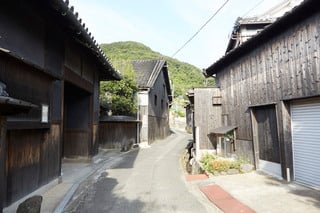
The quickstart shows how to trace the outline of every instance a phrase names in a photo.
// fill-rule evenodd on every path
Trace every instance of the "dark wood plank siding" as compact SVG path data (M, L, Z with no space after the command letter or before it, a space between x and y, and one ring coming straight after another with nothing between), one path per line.
M85 81L86 81L91 84L95 83L95 78L99 76L94 75L96 74L94 73L98 71L98 67L95 62L94 64L95 59L92 58L87 50L83 48L71 41L67 40L66 42L65 40L65 59L64 64L67 69L72 71L75 73Z
M50 104L51 108L51 121L54 123L61 123L63 119L62 116L62 107L63 87L63 83L61 80L57 80L52 83L50 95L51 100Z
M47 183L60 175L61 165L61 153L65 151L69 155L90 157L98 151L97 136L98 138L99 94L99 73L102 66L92 51L82 42L75 37L73 24L67 20L68 24L62 23L66 17L56 10L53 2L41 1L18 1L4 1L0 8L0 81L7 85L7 91L11 97L40 106L32 109L27 113L7 117L7 133L0 141L0 173L6 177L0 176L0 190L2 195L0 199L0 213L2 209L2 200L7 205ZM48 114L49 118L48 123L41 123L41 104L48 105L49 109ZM69 85L73 85L76 89L70 89Z
M152 142L158 139L163 139L167 137L169 135L170 131L168 123L168 118L163 118L151 116L149 116L148 121L149 128L148 129L148 136L149 142Z
M257 123L257 128L259 147L259 159L276 163L280 163L280 148L278 140L277 122L276 115L275 107L273 106L269 106L267 107L263 107L255 108L254 111Z
M320 15L318 14L293 27L283 34L275 35L275 38L257 48L233 63L217 74L217 81L221 88L221 92L223 97L222 112L228 115L228 125L238 125L237 136L239 139L252 140L251 121L248 107L254 105L263 105L278 102L284 99L290 99L320 95L320 72L319 61L320 55L319 51L320 47L319 36Z
M95 79L93 91L93 114L94 112L93 117L93 123L95 124L99 124L100 107L99 95L100 93L100 84L98 76L98 73L96 69L95 71Z
M44 68L44 60L45 28L45 21L38 15L40 14L34 12L31 7L22 7L18 4L12 2L10 3L3 3L1 7L0 20L0 35L1 33L0 45L2 48L7 49L19 56L25 60Z
M6 139L6 117L4 117L0 115L0 193L0 211L1 213L3 206L5 200L6 202L6 168L5 170L6 166L6 144L7 146Z
M63 155L66 157L70 158L82 156L80 157L88 157L90 153L89 146L88 142L91 141L90 136L91 136L90 132L86 130L66 129L64 131L64 142Z
M40 171L39 184L40 186L46 184L51 180L52 180L60 175L60 160L61 156L60 154L61 130L61 126L56 124L55 124L51 126L50 130L45 132L44 135L43 140L41 143L40 152Z
M80 76L82 75L82 63L80 51L80 48L76 46L73 42L69 41L67 42L66 40L65 55L65 66L70 70L71 70L76 73Z
M149 143L156 140L157 139L162 139L169 135L169 110L168 105L169 107L169 101L167 91L165 84L164 75L161 71L155 82L152 89L150 90L149 95L149 107L148 112L149 110L148 123L148 137ZM155 99L156 96L156 101Z
M66 83L64 90L65 90L64 97L64 132L63 141L64 139L63 148L63 155L66 157L87 156L87 157L91 154L92 130L92 123L91 119L92 115L91 104L91 94L84 90L71 84Z
M99 124L95 124L93 125L92 136L92 151L91 155L93 156L97 154L98 154L99 150Z
M208 134L214 129L222 126L221 118L221 105L213 105L213 97L220 97L220 88L194 88L194 125L199 128L199 135L200 149L216 149L216 137L209 137Z
M134 143L136 143L137 133L137 123L135 122L114 122L102 121L100 122L99 131L99 143L101 148L110 149L121 149L125 146L128 146L128 149Z
M53 80L51 77L44 73L39 72L38 70L19 61L11 57L0 54L0 70L1 68L0 76L0 81L4 82L7 86L7 91L11 97L27 101L39 106L40 107L32 109L29 113L26 113L8 117L8 122L15 121L19 121L36 122L40 124L41 112L41 105L46 103L49 107L50 111L53 107L50 104L50 100L49 96L51 92L51 84ZM21 126L24 127L32 128L31 123L28 125ZM51 114L49 111L49 116Z
M188 105L186 108L186 131L190 133L194 132L193 131L193 110L191 106L192 105Z
M59 175L60 153L59 151L61 134L59 125L53 125L50 130L9 130L7 133L7 155L6 166L7 194L6 204L8 204L13 202L41 186L47 183L55 178Z
M62 37L62 33L59 28L53 28L56 26L49 22L46 27L47 32L46 30L45 51L45 63L44 70L48 73L50 73L55 76L59 78L62 78L63 74L63 68L64 60L65 56L64 41Z

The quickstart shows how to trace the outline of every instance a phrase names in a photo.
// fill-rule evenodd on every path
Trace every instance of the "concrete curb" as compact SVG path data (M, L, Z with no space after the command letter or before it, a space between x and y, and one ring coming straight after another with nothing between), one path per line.
M61 200L56 208L55 207L54 213L61 213L67 205L82 182L84 181L90 176L97 172L97 171L105 169L109 167L112 167L112 162L117 162L114 160L119 159L121 159L121 157L131 152L137 150L135 149L131 149L131 150L119 154L119 155L112 157L100 160L97 160L95 164L95 160L94 159L92 164L89 165L97 164L96 168L93 169L82 177L77 180L72 186L67 193ZM111 164L109 166L101 167L97 165L102 165L107 164L107 163ZM99 158L99 155L98 155L93 158Z

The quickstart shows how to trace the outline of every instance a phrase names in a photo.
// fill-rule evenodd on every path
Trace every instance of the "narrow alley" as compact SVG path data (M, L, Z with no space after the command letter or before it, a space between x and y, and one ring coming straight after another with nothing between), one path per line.
M200 192L200 190L192 185L187 185L179 159L189 140L191 140L191 135L176 131L166 139L153 143L150 148L133 150L122 157L112 165L107 164L87 178L80 186L68 204L62 212L167 212L216 212L220 211Z

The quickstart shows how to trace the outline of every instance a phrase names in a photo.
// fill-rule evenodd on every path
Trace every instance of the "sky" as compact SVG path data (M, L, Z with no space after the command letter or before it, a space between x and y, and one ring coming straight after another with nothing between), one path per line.
M69 6L74 6L75 10L86 25L99 44L104 43L110 43L120 41L135 41L143 43L155 51L170 57L188 40L197 32L200 28L223 4L227 0L162 0L158 1L152 0L70 0ZM199 33L194 39L177 54L173 57L179 60L193 65L201 69L208 67L224 55L229 39L232 30L237 17L248 17L263 13L284 0L230 0L223 8Z

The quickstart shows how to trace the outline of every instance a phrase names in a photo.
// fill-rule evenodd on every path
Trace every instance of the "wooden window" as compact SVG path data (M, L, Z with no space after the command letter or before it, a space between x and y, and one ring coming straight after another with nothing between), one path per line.
M222 97L220 96L213 96L212 99L212 104L215 105L221 105L222 103Z

